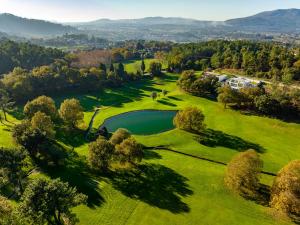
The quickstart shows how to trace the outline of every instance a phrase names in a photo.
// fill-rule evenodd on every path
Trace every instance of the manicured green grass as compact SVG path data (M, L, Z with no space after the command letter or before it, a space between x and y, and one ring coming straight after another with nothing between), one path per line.
M127 72L131 72L136 73L136 72L141 70L141 65L142 61L140 60L136 60L138 61L129 61L129 62L125 64L125 69ZM149 69L150 63L158 60L152 59L146 59L144 60L146 68L146 73ZM166 68L167 65L163 64L163 69Z
M52 178L59 177L89 196L89 206L80 206L75 209L82 225L118 224L131 225L176 225L187 224L192 225L205 224L285 224L284 222L273 217L270 209L251 201L235 196L224 189L223 180L225 167L190 157L162 150L148 151L138 171L119 173L113 172L109 175L96 177L87 169L86 158L88 151L88 144L83 140L65 142L62 138L61 143L69 149L75 148L75 152L64 167L50 170L43 170L43 174ZM79 99L85 110L85 126L86 128L96 107L101 107L100 112L95 119L93 127L97 128L108 118L126 112L145 109L168 110L179 110L192 105L202 109L206 117L205 121L210 132L217 141L214 147L205 146L197 141L198 136L182 131L174 130L159 134L147 136L136 135L137 140L147 146L153 146L166 145L170 148L181 152L223 162L228 162L234 154L251 147L259 151L264 162L264 170L275 173L291 160L300 158L300 125L257 116L243 115L239 112L224 108L220 103L188 95L179 90L175 83L179 75L167 74L162 79L145 80L126 85L122 88L86 95L69 95L62 98L56 98L57 104L66 98L75 97ZM9 127L0 125L0 146L12 146ZM150 96L153 91L160 92L167 89L168 93L166 97L161 96L156 102ZM262 182L271 186L273 177L263 176ZM133 70L135 63L131 63L125 68Z
M283 223L271 216L270 209L232 195L225 190L222 183L225 167L173 153L157 151L149 156L151 160L145 162L161 165L186 178L185 184L180 184L189 189L192 193L180 193L174 194L180 197L180 202L173 196L169 196L165 189L176 192L177 188L172 186L168 187L161 186L169 175L158 178L154 172L150 177L138 181L129 179L122 180L116 185L113 178L99 182L99 189L104 202L94 209L87 207L80 207L76 209L82 224L195 224L240 224L242 220L244 224L279 224ZM233 155L241 151L240 146L254 146L261 152L261 156L265 163L264 170L276 173L279 169L291 160L300 158L300 153L295 150L300 148L300 142L297 137L300 133L300 125L263 117L243 115L239 112L224 108L221 104L208 100L187 95L179 90L173 80L177 79L176 75L168 75L166 79L157 79L153 81L138 82L133 88L131 85L117 90L110 91L100 99L99 103L106 107L100 112L95 121L94 125L95 129L107 118L125 112L143 109L160 109L169 110L180 109L192 105L198 106L204 111L208 128L213 130L223 138L231 138L233 142L222 146L208 147L198 143L196 136L183 131L175 130L156 135L146 136L135 136L139 141L148 146L167 145L174 150L223 162L228 162ZM164 193L173 200L171 204L178 204L178 208L182 207L182 204L188 206L189 210L176 213L166 206L159 205L156 201L168 204L169 199L164 199ZM158 91L162 89L169 90L168 97L162 97L157 101L153 101L150 96L152 91ZM78 153L84 157L87 153L87 144L77 149ZM273 177L264 176L262 182L271 185ZM153 178L158 186L152 190ZM142 182L143 186L137 185Z
M155 225L176 225L221 224L232 225L247 224L251 225L256 224L289 224L278 220L273 219L268 209L250 201L245 200L228 192L223 186L224 167L195 159L158 150L148 155L149 160L144 161L145 165L141 167L141 173L125 174L118 175L106 181L99 182L100 193L104 200L99 207L93 208L82 206L75 209L82 225L90 224L93 225L103 224L110 225L125 224L132 225L148 224Z
M246 150L248 146L252 146L262 153L261 155L265 163L265 170L276 173L281 168L291 160L300 158L300 152L296 150L300 148L300 142L299 138L300 132L300 125L298 124L283 122L279 120L256 116L244 115L239 112L228 109L224 109L223 105L213 101L188 95L178 89L174 81L177 76L169 74L167 80L161 80L147 81L144 87L140 84L135 87L126 87L112 91L109 99L104 95L99 104L109 107L102 110L96 118L93 126L97 128L102 124L105 119L118 114L135 110L150 109L156 109L171 110L182 109L188 106L193 105L202 109L206 117L206 121L207 127L219 135L217 138L222 139L231 138L234 142L221 146L209 147L199 144L195 139L194 135L184 132L176 130L162 134L143 137L137 137L145 144L150 145L154 143L157 145L169 145L174 149L193 154L207 157L224 162L228 162L234 154L241 150ZM153 101L150 96L152 91L159 91L163 89L168 90L169 94L165 97L162 97L156 101ZM119 102L120 98L124 101Z
M14 125L14 123L17 123L18 121L10 115L7 115L8 121L3 121L3 123L0 123L0 147L13 147L14 145L11 135L11 131Z

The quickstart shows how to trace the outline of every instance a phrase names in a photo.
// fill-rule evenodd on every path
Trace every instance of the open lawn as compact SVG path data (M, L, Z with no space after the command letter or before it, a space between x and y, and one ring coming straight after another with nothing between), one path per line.
M138 61L129 61L129 62L125 64L125 69L127 72L131 72L136 73L138 71L140 71L142 61L140 60L136 60ZM146 68L146 73L149 69L150 65L151 62L158 61L154 59L146 59L144 60ZM164 70L167 66L166 64L162 64Z
M90 174L86 164L86 158L88 151L88 144L83 141L67 142L62 139L61 142L71 149L72 145L75 151L65 167L48 170L42 170L44 174L53 178L59 177L67 181L89 196L88 206L81 206L74 209L82 225L182 225L251 224L291 224L273 216L274 214L270 209L254 202L243 199L228 192L223 186L224 166L172 152L163 150L147 151L145 159L136 171L126 172L112 172L108 175L100 177ZM167 73L162 79L145 80L129 84L121 88L87 95L69 95L64 98L75 97L80 100L85 110L85 127L87 127L95 109L100 106L100 111L93 124L93 128L97 128L108 118L128 111L148 109L177 110L193 105L202 109L206 117L206 122L210 135L215 141L214 146L200 144L195 135L182 131L174 130L159 134L148 136L136 136L139 142L151 147L163 145L180 152L222 162L228 162L234 154L252 148L258 151L264 161L264 171L275 173L292 159L300 159L300 124L288 123L273 119L249 115L244 115L239 112L224 108L221 104L213 101L188 95L179 90L176 85L177 75ZM0 124L0 146L7 146L12 145L9 128ZM168 95L163 98L162 94L155 102L149 95L154 91L160 92L167 89ZM273 178L269 176L263 176L262 182L270 186ZM133 69L135 62L126 66L127 70ZM59 102L64 99L58 97L55 101Z

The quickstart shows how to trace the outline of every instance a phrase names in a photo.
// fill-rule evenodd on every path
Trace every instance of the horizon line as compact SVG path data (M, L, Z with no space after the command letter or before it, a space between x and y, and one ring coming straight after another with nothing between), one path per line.
M167 18L171 19L173 18L190 20L206 22L224 22L233 19L237 19L236 17L230 18L231 19L219 20L209 20L194 18L185 17L177 16L170 17L168 16L166 17L158 15L156 16L136 17L128 18L117 18L101 17L93 19L77 21L60 21L52 20L37 18L28 17L20 16L16 14L8 12L1 12L1 9L0 11L0 15L6 14L25 19L34 20L36 20L48 22L62 24L68 24L83 23L96 22L94 21L105 20L115 21L126 20L138 20L150 18ZM289 8L285 9L281 8L280 8L273 10L261 11L255 14L250 15L243 17L237 17L240 18L245 18L253 16L261 13L282 10L300 10L300 8Z

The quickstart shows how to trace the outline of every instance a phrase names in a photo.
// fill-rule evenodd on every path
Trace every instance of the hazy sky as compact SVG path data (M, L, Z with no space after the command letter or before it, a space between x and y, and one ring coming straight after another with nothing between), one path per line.
M138 18L154 16L177 17L182 17L199 19L204 20L223 20L240 17L248 16L262 11L287 8L300 8L300 0L0 0L0 13L6 12L24 17L64 22L87 21L103 18L119 19L122 18Z

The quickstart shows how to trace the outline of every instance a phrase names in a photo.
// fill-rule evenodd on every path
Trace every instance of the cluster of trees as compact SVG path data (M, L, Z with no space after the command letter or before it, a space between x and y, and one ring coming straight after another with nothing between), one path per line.
M19 43L8 40L2 40L0 43L0 75L12 71L16 67L21 67L25 69L31 69L38 66L45 65L52 63L55 59L64 57L64 53L61 51L56 49L48 48L41 47L27 43Z
M205 76L196 76L193 70L183 71L177 83L179 87L183 90L196 96L218 99L219 102L223 103L225 108L229 105L237 109L241 109L272 116L284 118L297 118L300 114L300 90L294 88L282 87L278 85L274 85L270 88L258 87L247 87L236 90L227 85L221 86L217 77L211 75Z
M135 57L131 59L135 59L152 58L154 57L156 52L169 52L174 44L173 42L152 41L138 40L130 40L128 41L114 43L114 47L121 49L124 49L120 51L123 52L123 56L125 60L129 60L126 57L127 54L126 51L132 52L128 55Z
M218 89L218 101L224 104L225 108L228 104L229 105L239 109L244 109L260 113L265 115L269 115L284 118L299 118L300 114L300 90L287 87L283 88L279 86L274 86L270 89L258 88L244 88L237 90L232 89L228 86L223 86Z
M170 71L197 70L204 70L211 68L242 69L247 75L252 76L268 78L272 78L279 81L285 81L300 80L300 60L299 49L289 48L276 43L268 43L244 41L214 41L199 43L176 45L166 57Z
M28 225L32 224L41 225L47 224L60 225L74 225L78 220L75 214L71 210L72 208L85 203L87 199L87 196L77 192L76 188L70 187L68 183L63 182L59 179L53 180L49 180L45 178L36 178L28 183L21 197L17 206L12 204L7 198L0 196L0 223L3 225Z
M263 162L255 150L248 150L248 151L240 153L233 158L228 165L225 176L225 185L228 189L241 196L253 199L258 199L260 195L260 187L261 189L260 180L261 173L263 166ZM282 169L279 172L275 178L271 190L271 194L269 202L271 207L290 216L300 216L300 197L299 193L300 187L300 160L296 160L291 162Z
M45 96L41 96L24 105L24 114L27 118L13 128L12 136L16 144L26 149L30 156L34 159L46 160L49 162L58 163L63 158L63 154L55 147L56 143L54 140L57 127L63 124L70 131L74 130L83 119L83 110L78 100L74 99L67 99L61 104L59 110L56 109L55 102L50 98Z
M90 167L96 171L103 172L107 172L109 168L112 163L118 162L122 164L128 164L135 165L141 161L143 157L143 146L137 142L131 134L127 130L123 129L118 129L111 137L108 141L104 136L99 136L97 140L89 145L89 156L88 158Z
M122 63L116 64L118 65L111 64L110 68L106 68L106 65L102 64L97 68L95 67L78 69L70 67L68 60L58 60L48 66L37 67L30 71L17 67L10 73L4 76L0 81L0 89L1 87L16 101L21 102L25 102L28 100L41 95L52 95L58 93L64 93L71 90L76 90L79 92L86 92L98 90L106 86L119 86L124 82L140 79L141 75L140 73L136 74L129 74L126 72Z
M210 98L214 98L217 96L218 92L218 88L220 87L220 83L218 82L218 78L214 76L196 76L194 70L186 70L188 71L184 71L180 77L177 82L178 86L183 90L196 96L206 97Z
M43 178L36 178L29 181L28 175L33 168L36 160L41 160L46 163L56 163L65 156L55 139L56 130L63 125L69 130L75 130L83 118L83 110L78 100L74 99L68 99L61 103L60 107L58 111L52 98L41 96L29 102L24 107L24 114L26 118L19 124L15 125L12 132L12 136L14 140L19 147L15 149L0 148L0 191L7 190L12 191L13 196L19 200L18 206L11 205L9 201L0 195L0 223L6 225L48 224L61 225L71 225L77 222L76 215L70 210L74 207L86 202L87 197L77 192L76 188L71 187L60 180L51 180Z

